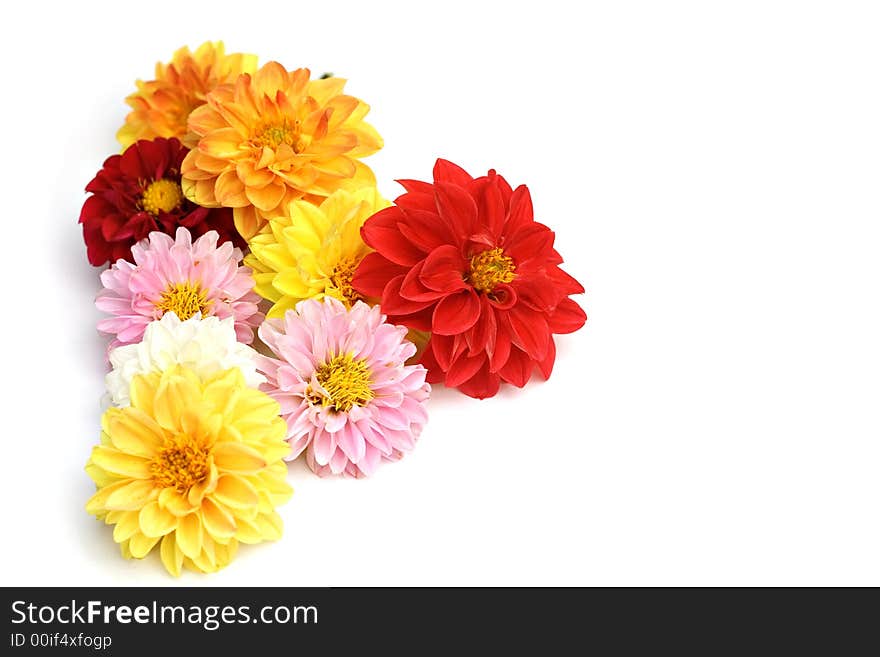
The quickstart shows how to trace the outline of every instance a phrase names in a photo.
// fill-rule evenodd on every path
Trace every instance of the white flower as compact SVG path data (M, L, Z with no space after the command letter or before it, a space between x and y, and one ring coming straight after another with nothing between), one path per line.
M113 404L117 406L130 406L129 390L132 379L136 375L163 371L177 364L190 368L201 376L208 376L220 371L236 367L240 369L248 386L256 388L266 380L256 371L255 360L257 353L254 349L237 341L233 317L221 320L213 316L202 319L200 312L185 321L181 321L174 312L166 312L161 319L148 324L141 343L117 347L111 351L109 357L112 369L106 376L105 383Z

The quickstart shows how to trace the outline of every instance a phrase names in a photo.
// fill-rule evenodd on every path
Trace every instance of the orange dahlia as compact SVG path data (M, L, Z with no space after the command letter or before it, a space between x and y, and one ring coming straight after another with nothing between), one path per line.
M206 94L219 85L234 82L241 73L253 73L257 67L257 56L239 53L225 55L223 42L205 42L193 53L186 47L177 50L169 64L156 63L154 80L136 82L138 90L125 99L132 109L116 136L124 148L138 140L159 137L176 137L182 139L187 131L187 119L192 110L204 104Z
M252 75L241 75L234 84L222 85L207 95L206 104L193 111L189 118L187 144L193 149L182 164L184 194L198 205L209 207L225 206L234 208L236 229L248 240L273 216L280 215L291 202L303 198L318 202L338 189L354 189L375 184L373 172L358 159L371 154L383 147L382 139L371 125L363 121L370 107L359 99L342 93L345 80L335 77L311 80L308 68L289 72L278 62L269 62Z

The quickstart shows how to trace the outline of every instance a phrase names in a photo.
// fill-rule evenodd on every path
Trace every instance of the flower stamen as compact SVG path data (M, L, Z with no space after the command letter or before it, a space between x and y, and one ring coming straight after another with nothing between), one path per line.
M178 492L185 493L194 485L201 483L206 479L209 473L208 456L208 451L195 440L188 436L180 434L172 438L168 439L151 465L152 477L157 486L164 488L176 488Z
M471 258L469 271L466 280L479 292L491 293L497 285L509 283L515 278L515 267L512 257L505 255L500 246L476 254Z
M211 303L207 298L206 293L197 282L186 281L181 283L171 284L162 294L155 307L161 316L170 311L174 312L181 321L185 321L199 312L205 315Z
M327 394L326 396L315 390L310 390L307 394L311 401L340 412L349 412L354 405L363 406L373 399L374 394L370 386L370 377L371 373L365 359L355 359L349 354L340 354L319 366L314 374L318 382Z
M344 258L337 262L329 278L330 282L332 286L329 290L334 297L345 303L349 307L363 298L352 286L352 278L359 262L350 258Z
M160 212L167 213L177 209L183 202L183 194L180 186L177 182L167 179L161 179L151 182L144 190L140 200L140 204L144 211L148 212L155 217L158 217Z
M283 143L289 145L295 152L299 152L299 132L296 126L289 119L285 118L279 123L270 123L264 124L259 128L255 132L251 142L255 146L260 148L267 147L276 150Z

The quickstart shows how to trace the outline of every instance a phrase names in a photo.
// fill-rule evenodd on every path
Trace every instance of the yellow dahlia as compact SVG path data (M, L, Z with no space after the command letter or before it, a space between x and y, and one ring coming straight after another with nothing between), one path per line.
M193 111L189 118L186 143L192 150L182 163L184 194L196 204L207 207L225 206L234 208L236 227L245 239L253 237L270 217L282 213L292 201L302 198L315 202L341 188L352 190L375 184L373 172L358 159L371 154L382 148L382 139L372 126L363 121L370 107L359 99L342 93L345 80L333 77L311 80L308 68L289 72L277 62L269 62L252 75L241 75L234 84L220 86L207 95L206 104Z
M126 98L126 102L132 109L116 136L124 148L141 139L152 139L156 137L175 137L182 139L187 131L187 119L192 110L205 103L206 94L219 85L234 82L241 73L253 73L257 67L257 56L239 53L225 55L223 42L205 42L193 53L186 47L177 50L169 64L156 63L155 80L135 82L138 90Z
M372 185L353 192L338 190L317 205L304 200L293 201L288 206L285 214L272 218L264 230L249 241L251 252L244 261L253 270L256 292L274 303L268 315L272 317L281 317L303 299L329 296L341 301L349 307L362 297L355 292L351 285L351 278L358 264L370 250L361 239L360 228L371 215L390 205Z
M135 376L130 386L130 407L108 409L102 419L101 444L93 448L86 470L99 488L85 506L88 512L115 526L113 536L126 558L143 558L160 542L161 561L172 575L179 576L182 565L200 572L213 572L226 566L235 555L239 541L247 544L280 538L283 524L274 507L288 500L293 491L285 481L287 470L282 458L289 454L284 420L279 417L280 406L266 394L248 387L240 370L235 368L202 379L191 370L178 365L159 373Z

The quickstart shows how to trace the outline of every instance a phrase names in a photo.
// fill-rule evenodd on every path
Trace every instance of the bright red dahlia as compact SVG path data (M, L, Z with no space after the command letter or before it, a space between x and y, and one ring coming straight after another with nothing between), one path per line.
M376 251L364 257L353 277L353 287L363 295L381 298L381 309L392 322L433 333L420 361L428 368L428 382L441 382L479 399L496 395L502 380L523 387L536 366L546 379L551 374L556 352L552 334L573 332L584 324L587 315L568 295L585 292L583 286L557 266L564 261L553 247L554 233L544 225L534 221L530 194L524 185L513 191L505 179L494 171L475 179L455 164L441 159L434 166L434 184L409 180L399 181L407 192L395 200L395 205L374 214L362 227L363 240Z
M203 208L184 198L180 184L180 166L188 151L177 139L156 138L152 140L140 140L128 147L122 154L109 157L95 177L85 189L93 194L84 202L79 221L83 226L83 234L89 262L96 267L123 258L131 261L130 247L153 231L161 231L174 237L177 226L187 227L195 239L212 229L219 233L220 243L231 240L236 246L243 247L247 244L234 229L232 210L225 208Z

